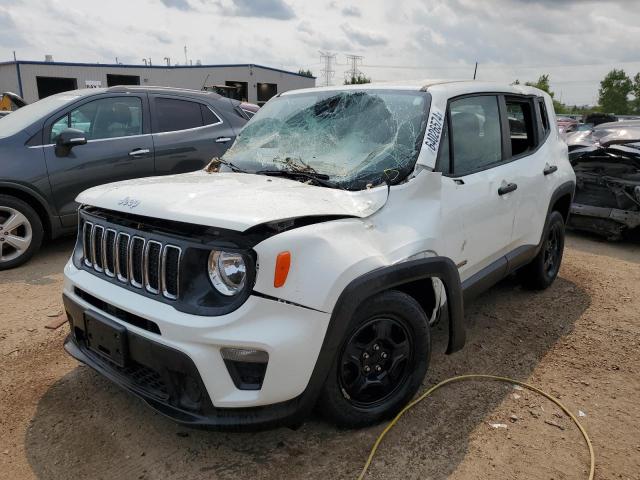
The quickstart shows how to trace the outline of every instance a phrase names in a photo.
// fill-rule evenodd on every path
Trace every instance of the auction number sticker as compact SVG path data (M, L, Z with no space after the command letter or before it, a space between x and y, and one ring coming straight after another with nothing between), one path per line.
M439 145L444 123L444 113L437 109L432 109L430 114L425 137L425 145L435 154Z

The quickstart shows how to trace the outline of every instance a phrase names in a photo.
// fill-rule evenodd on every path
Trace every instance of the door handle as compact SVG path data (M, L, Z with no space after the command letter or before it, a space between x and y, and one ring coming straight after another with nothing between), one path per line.
M505 185L500 187L497 193L501 196L514 191L517 189L517 184L513 183L509 183Z
M214 141L217 143L226 143L232 140L231 139L230 137L219 137Z
M553 173L557 171L558 169L559 168L555 165L546 165L543 171L543 173L545 176Z
M133 150L132 150L129 152L129 156L134 157L149 154L151 150L142 148L138 148Z

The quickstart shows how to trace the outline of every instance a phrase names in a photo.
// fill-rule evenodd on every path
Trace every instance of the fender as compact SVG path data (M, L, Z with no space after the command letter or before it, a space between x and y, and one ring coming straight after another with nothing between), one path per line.
M59 218L53 211L50 206L50 204L42 194L30 187L23 184L4 180L0 180L0 192L4 189L17 190L27 195L36 201L42 209L47 214L47 218L41 220L48 222L51 229L51 234L54 239L61 229Z
M574 198L576 185L575 181L567 181L567 182L560 184L554 191L551 197L548 207L547 214L547 219L550 214L553 206L557 201L560 198L565 195L570 194L572 203Z

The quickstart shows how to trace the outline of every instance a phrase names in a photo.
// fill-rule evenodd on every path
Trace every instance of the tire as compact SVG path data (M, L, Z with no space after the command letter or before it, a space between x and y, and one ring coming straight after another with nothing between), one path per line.
M372 297L361 305L353 316L349 327L331 367L329 375L320 394L319 407L324 416L341 427L356 428L374 424L393 416L410 401L420 387L429 365L431 351L429 321L423 310L414 298L402 292L390 290Z
M536 290L542 290L548 288L554 281L558 274L562 259L564 247L565 235L565 226L564 219L559 212L553 211L549 217L545 229L540 251L532 261L518 271L518 277L525 288Z
M42 222L35 210L27 203L15 197L6 195L0 195L0 271L20 266L29 260L40 248L44 233Z

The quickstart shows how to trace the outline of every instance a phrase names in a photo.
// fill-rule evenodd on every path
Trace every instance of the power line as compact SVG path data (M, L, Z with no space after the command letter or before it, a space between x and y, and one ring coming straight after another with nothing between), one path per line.
M322 65L321 76L323 79L323 85L328 86L332 85L332 79L335 74L335 66L336 54L324 51L319 51Z
M357 55L346 55L347 62L350 66L349 70L345 71L345 81L351 81L358 78L362 73L359 69L357 65L361 64L364 57Z

